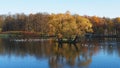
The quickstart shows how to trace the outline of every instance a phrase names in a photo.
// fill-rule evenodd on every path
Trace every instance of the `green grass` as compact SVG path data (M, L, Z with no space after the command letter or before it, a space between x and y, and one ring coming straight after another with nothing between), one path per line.
M9 34L0 34L0 38L8 38L9 36Z
M45 38L43 37L48 38L49 36L44 34L44 35L39 32L34 32L20 31L7 31L5 32L0 32L0 38L38 38L42 37Z

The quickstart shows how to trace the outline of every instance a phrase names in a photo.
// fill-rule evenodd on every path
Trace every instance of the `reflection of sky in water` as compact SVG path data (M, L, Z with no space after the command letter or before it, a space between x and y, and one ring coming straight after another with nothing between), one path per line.
M49 68L48 65L48 60L46 59L37 60L35 57L31 56L19 57L18 55L17 57L13 55L14 56L10 56L6 55L4 56L0 56L0 68L39 68L37 67L45 68Z
M0 39L0 68L51 68L55 67L56 68L120 68L120 46L116 42L94 43L87 43L87 42L80 45L81 44L77 44L78 50L78 51L74 49L76 49L73 44L72 47L68 47L69 45L64 44L63 48L61 48L57 49L55 45L57 45L57 44L49 42L44 42L44 40L41 44L41 42L37 43L38 42L31 43L33 42L27 43L13 43L3 40L5 41L1 41ZM75 63L72 63L73 62Z
M90 68L120 68L120 57L116 54L118 53L114 52L112 54L108 54L105 50L105 52L103 50L99 51L100 52L96 55L92 56L92 63L90 64Z

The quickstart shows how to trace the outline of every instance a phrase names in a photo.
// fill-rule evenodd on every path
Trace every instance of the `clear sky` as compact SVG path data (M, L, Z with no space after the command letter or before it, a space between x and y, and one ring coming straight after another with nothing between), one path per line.
M102 17L104 16L109 17L119 17L120 15L120 0L0 0L0 14L8 14L10 12L12 14L19 13L23 13L27 14L32 13L42 12L55 13L66 13L64 12L69 11L73 14L86 15L92 16L94 15Z

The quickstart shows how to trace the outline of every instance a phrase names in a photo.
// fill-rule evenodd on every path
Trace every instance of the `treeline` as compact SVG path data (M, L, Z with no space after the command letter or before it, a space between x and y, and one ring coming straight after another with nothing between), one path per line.
M81 16L77 14L73 14L73 15L68 11L65 13L54 14L42 13L31 14L27 15L23 14L7 15L0 15L0 27L2 32L9 31L22 31L35 32L39 32L40 34L55 35L64 36L66 37L78 35L82 36L86 34L86 33L103 34L120 34L120 19L119 17L115 18L98 17L96 16Z
M30 31L35 32L43 32L43 33L47 31L47 26L49 19L48 21L49 17L48 19L49 15L50 14L44 13L39 13L35 14L29 14L31 15L20 14L10 15L6 16L4 15L0 17L1 28L2 32L9 31L29 31L32 32Z

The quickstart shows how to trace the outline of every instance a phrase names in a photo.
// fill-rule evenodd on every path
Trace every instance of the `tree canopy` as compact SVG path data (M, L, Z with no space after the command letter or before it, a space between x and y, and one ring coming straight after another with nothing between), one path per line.
M31 14L27 15L22 13L23 14L6 15L0 15L0 29L2 32L11 31L24 31L33 32L37 32L41 34L48 35L63 37L75 37L76 35L79 36L83 36L87 33L102 34L120 34L120 17L112 18L103 17L93 16L81 16L77 14L72 14L68 11L65 13L51 14L45 13L41 13Z
M50 33L54 34L55 35L61 35L68 38L69 37L79 35L83 36L81 35L83 35L87 32L92 32L92 25L89 20L81 16L77 15L71 15L67 13L63 14L54 14L50 15L49 25L50 29Z

